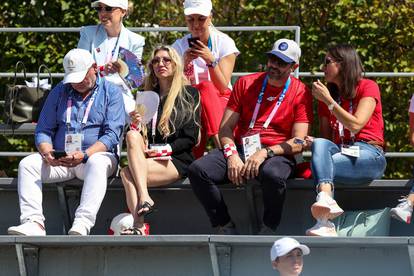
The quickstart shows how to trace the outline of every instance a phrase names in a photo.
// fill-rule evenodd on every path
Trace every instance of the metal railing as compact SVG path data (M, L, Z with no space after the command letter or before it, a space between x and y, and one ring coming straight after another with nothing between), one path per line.
M295 40L299 45L300 41L300 26L219 26L215 27L221 31L229 32L240 31L293 31L295 34ZM24 32L31 33L51 33L74 32L79 32L82 27L31 27L13 28L8 27L4 28L0 28L0 33L20 33ZM184 32L188 31L187 27L132 27L128 29L134 32ZM414 77L414 72L366 72L364 75L368 77ZM323 77L323 72L300 72L299 69L295 71L295 76L306 77ZM6 72L0 72L0 78L7 78L14 77L14 73ZM251 72L234 72L233 76L237 77L249 74ZM64 73L53 73L51 77L58 78L63 78ZM28 72L26 77L33 77L37 76L37 73ZM41 73L39 77L48 77L48 73ZM19 78L23 77L23 73L16 74Z

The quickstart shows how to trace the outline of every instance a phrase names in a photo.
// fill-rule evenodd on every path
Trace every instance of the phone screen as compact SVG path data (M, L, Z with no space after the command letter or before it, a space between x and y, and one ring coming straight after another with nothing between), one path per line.
M198 37L191 37L189 38L188 39L188 43L190 48L194 47L194 46L197 40L198 41L201 39Z
M53 154L54 158L57 159L61 158L66 156L68 154L64 151L54 151Z

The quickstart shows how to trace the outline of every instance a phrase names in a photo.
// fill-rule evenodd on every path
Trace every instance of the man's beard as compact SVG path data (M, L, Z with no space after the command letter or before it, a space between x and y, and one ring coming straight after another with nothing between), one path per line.
M267 71L269 79L275 80L279 80L283 79L287 77L288 71L281 71L280 69L271 67L268 67Z

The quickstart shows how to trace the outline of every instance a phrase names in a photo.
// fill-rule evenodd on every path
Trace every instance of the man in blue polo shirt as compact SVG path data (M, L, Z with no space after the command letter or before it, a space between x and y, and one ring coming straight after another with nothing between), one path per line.
M10 227L7 232L11 235L20 235L41 236L46 235L42 205L42 183L51 183L65 181L76 177L84 181L80 204L76 211L72 227L69 231L69 235L88 235L95 222L96 216L106 192L107 179L118 166L117 149L125 120L122 92L118 87L102 79L97 79L97 66L89 52L82 49L73 49L66 54L63 63L65 71L65 79L51 91L44 105L35 133L35 144L39 152L26 157L20 162L18 170L18 189L21 214L20 219L22 225Z

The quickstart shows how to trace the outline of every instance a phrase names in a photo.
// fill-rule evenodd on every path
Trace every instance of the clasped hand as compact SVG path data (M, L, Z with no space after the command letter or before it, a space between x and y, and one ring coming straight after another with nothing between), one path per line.
M266 150L262 149L254 153L244 164L243 162L238 154L233 155L228 158L228 177L231 182L237 185L241 185L247 180L257 177L259 173L259 169L261 165L265 160L267 155Z
M80 151L78 151L72 152L64 157L62 157L58 159L54 158L53 154L51 153L54 151L50 151L44 155L44 159L49 165L54 166L75 167L81 163L82 163L84 156L84 154Z

